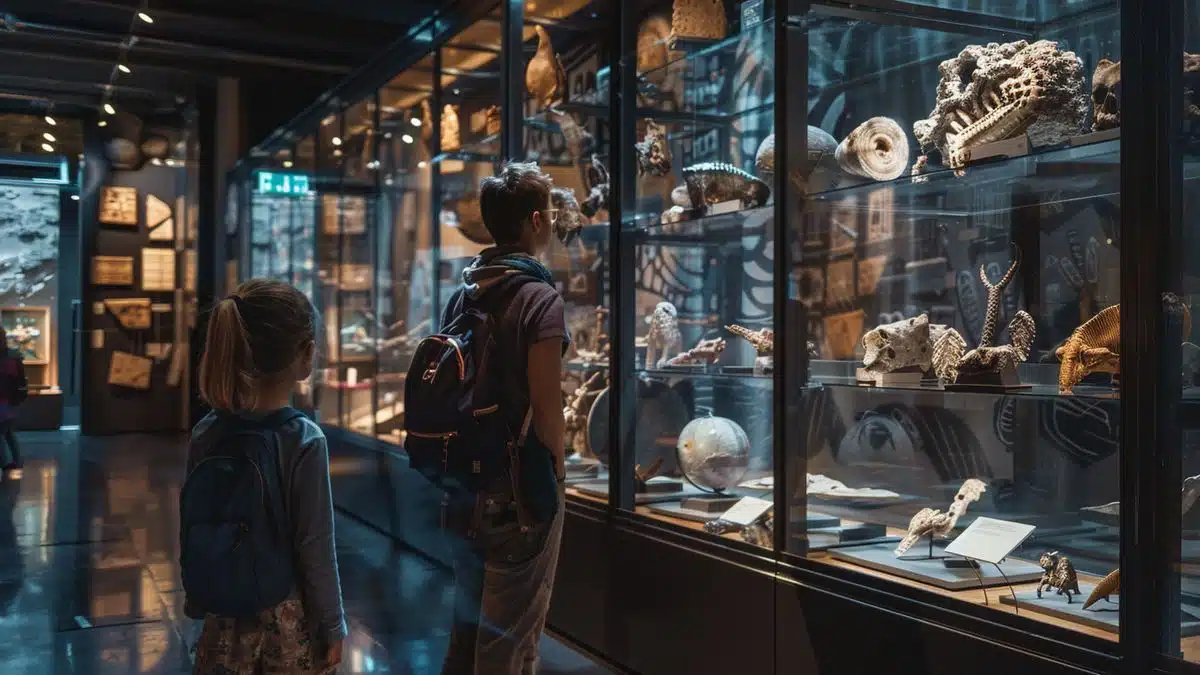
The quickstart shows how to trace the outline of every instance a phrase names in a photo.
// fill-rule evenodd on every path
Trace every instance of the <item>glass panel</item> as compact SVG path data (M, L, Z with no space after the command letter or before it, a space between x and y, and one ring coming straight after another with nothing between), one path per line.
M606 437L609 414L607 391L609 378L609 312L613 303L609 274L610 215L606 205L587 202L598 168L609 161L608 53L596 34L607 34L613 17L613 3L576 0L527 2L523 52L529 56L525 73L540 74L533 87L525 86L522 159L537 162L554 181L553 200L564 239L554 241L547 259L563 297L572 345L566 357L563 384L568 424L567 458L568 494L578 498L604 500L607 483L607 446L592 447ZM561 78L555 64L562 64Z
M340 391L341 343L339 298L341 242L341 172L344 154L342 147L343 126L341 114L331 114L323 119L317 132L314 174L315 179L317 215L316 260L317 266L315 303L321 314L320 340L322 344L315 365L316 370L314 400L320 422L340 426Z
M638 68L636 126L636 190L622 210L622 223L634 247L625 284L633 284L617 305L635 334L621 336L634 358L634 452L628 453L632 466L634 507L638 513L683 527L771 547L769 513L765 512L745 529L720 517L743 497L754 497L770 508L773 482L773 329L775 221L771 197L773 182L769 166L756 165L756 153L771 132L774 120L774 24L771 15L755 14L750 22L691 22L698 30L668 40L670 3L660 3L638 18L638 53L626 55Z
M314 256L315 251L317 206L316 193L312 187L315 183L315 138L309 135L297 143L294 154L294 169L309 180L310 189L300 202L293 206L293 233L291 239L292 283L312 299L315 297Z
M1119 10L1111 4L1089 12L1085 3L992 3L1003 14L1009 5L1054 7L1040 16L1079 11L1070 21L1035 28L1041 43L997 30L983 37L919 28L924 22L869 12L850 18L816 8L795 20L788 38L795 58L808 60L808 93L791 98L809 114L789 126L789 219L790 315L808 343L789 343L788 363L802 363L803 381L789 383L788 447L805 449L790 455L786 481L788 538L780 547L792 554L994 610L997 621L1042 621L1115 642L1119 615L1112 603L1084 606L1102 579L1117 566L1120 540L1115 500L1119 499L1119 394L1108 349L1119 347L1120 255L1120 140L1092 111L1088 86L1100 58L1119 59ZM966 555L990 559L961 534L969 527L987 528L998 539L1031 529L1028 538L1012 536L999 564L971 564L946 546L954 540ZM1040 78L1043 101L1031 123L1019 97L1022 76ZM1039 591L1038 583L1046 567L1057 571L1052 589ZM1076 328L1096 334L1081 348Z
M462 271L474 256L493 241L483 224L478 201L478 185L483 178L493 174L499 162L500 142L498 129L487 125L488 109L501 106L501 62L498 46L501 41L502 30L498 10L494 16L477 21L448 42L448 46L441 49L441 99L433 105L440 108L441 149L435 156L438 186L440 259L438 277L440 302L447 301L460 284Z
M432 127L422 115L430 104L433 81L433 59L430 55L397 76L380 92L382 144L379 157L383 179L376 243L377 313L381 330L377 382L376 434L379 438L399 444L403 442L404 380L416 342L432 332L433 304L433 253L431 240L433 221L431 149L429 143Z
M248 195L239 195L239 199L248 200L250 212L250 235L249 262L250 276L277 279L295 283L295 269L303 263L295 259L297 252L297 239L305 236L303 224L311 222L313 203L311 192L304 193L278 188L294 186L292 178L304 175L295 168L291 148L277 151L267 162L254 171L245 185ZM266 185L260 185L260 181L265 181Z

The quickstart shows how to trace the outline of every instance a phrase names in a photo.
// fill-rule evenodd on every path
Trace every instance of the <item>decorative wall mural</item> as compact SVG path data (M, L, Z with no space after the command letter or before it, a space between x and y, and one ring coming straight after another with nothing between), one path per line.
M57 270L60 216L58 188L0 185L0 304L8 305L25 304L38 304L51 305L57 288Z

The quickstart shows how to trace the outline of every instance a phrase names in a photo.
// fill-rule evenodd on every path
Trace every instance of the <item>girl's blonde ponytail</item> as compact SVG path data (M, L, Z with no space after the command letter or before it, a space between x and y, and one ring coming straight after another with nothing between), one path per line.
M208 327L206 348L200 364L199 383L201 397L212 408L224 410L240 410L252 408L255 404L257 376L247 328L240 311L235 297L227 297L218 303L212 313Z

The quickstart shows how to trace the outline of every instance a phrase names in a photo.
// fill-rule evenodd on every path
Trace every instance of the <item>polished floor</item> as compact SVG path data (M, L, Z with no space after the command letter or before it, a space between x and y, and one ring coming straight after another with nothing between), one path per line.
M70 432L20 434L27 465L22 480L0 482L0 675L188 673L198 625L182 615L182 598L177 565L177 502L182 478L183 447L180 438L135 436L85 440ZM396 550L385 538L348 518L338 516L337 541L346 610L351 631L340 673L437 673L446 645L452 587L446 571L421 557ZM602 675L609 672L551 638L542 639L543 675Z

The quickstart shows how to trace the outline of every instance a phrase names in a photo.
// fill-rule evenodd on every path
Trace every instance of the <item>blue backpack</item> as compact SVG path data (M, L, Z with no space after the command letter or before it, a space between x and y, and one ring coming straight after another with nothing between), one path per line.
M444 491L457 494L477 492L511 468L514 479L519 476L517 452L529 427L529 414L520 430L511 429L501 408L501 393L495 385L492 368L498 322L496 316L504 311L520 286L539 280L525 275L514 275L486 294L482 302L468 300L460 291L450 323L439 332L418 342L405 383L405 447L411 467Z
M212 450L189 471L180 496L180 530L182 582L190 603L198 610L224 617L251 617L286 600L294 585L293 553L289 524L283 500L284 485L279 452L278 429L303 413L287 407L259 420L248 420L229 413L219 413L219 422L227 428Z

